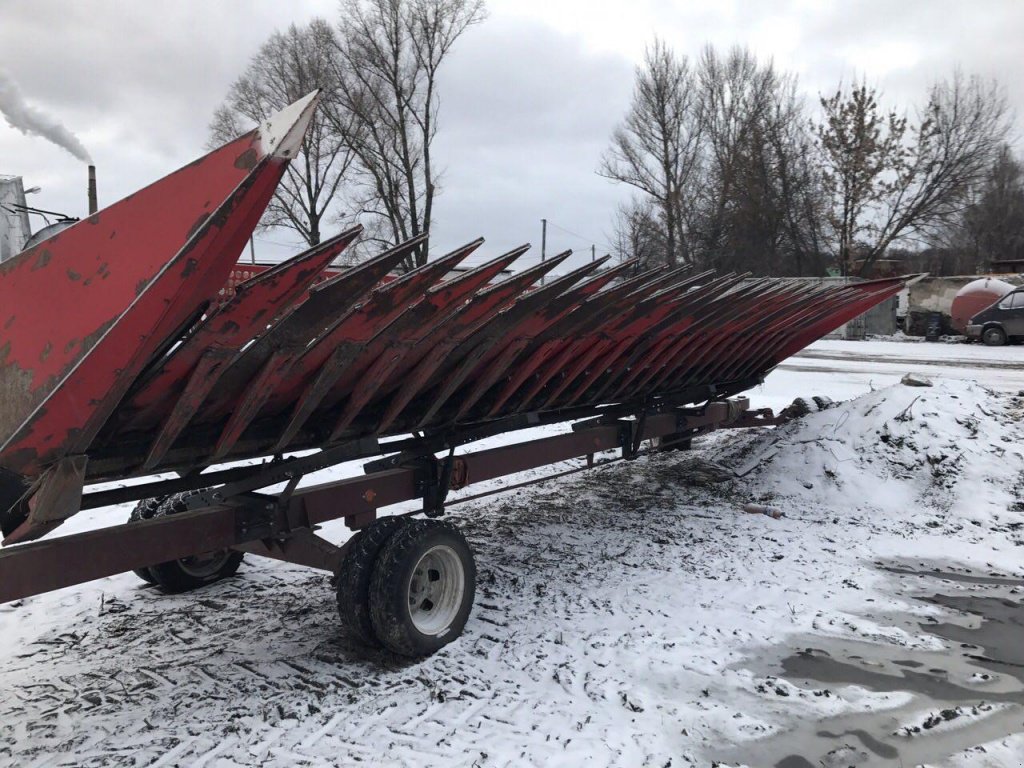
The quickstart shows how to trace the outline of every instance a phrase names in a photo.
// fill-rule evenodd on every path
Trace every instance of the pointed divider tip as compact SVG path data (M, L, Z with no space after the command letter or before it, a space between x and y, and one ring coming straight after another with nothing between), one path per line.
M297 155L309 123L321 97L322 89L317 89L289 105L260 123L257 132L260 147L263 157L273 157L291 159Z
M520 285L524 287L529 286L563 262L571 255L572 251L568 250L549 259L523 270L487 287L478 295L484 295L501 290L510 285ZM530 246L523 246L510 253L525 253Z
M424 264L409 271L396 280L387 284L385 288L392 289L412 280L417 280L428 272L443 272L429 282L434 282L442 278L449 271L454 268L484 243L484 238L479 238L454 250L447 254Z
M428 293L433 294L448 290L465 282L483 279L485 281L492 279L517 259L531 247L526 244L471 269L466 272L451 279L433 286Z

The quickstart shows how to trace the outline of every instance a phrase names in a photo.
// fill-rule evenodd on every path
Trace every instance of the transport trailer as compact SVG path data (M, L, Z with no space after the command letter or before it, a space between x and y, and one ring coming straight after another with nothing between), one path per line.
M611 450L635 459L644 441L677 448L709 429L777 423L770 411L751 411L741 394L796 351L900 290L902 278L823 288L790 281L597 261L543 281L570 253L509 274L508 268L529 249L524 245L467 271L455 269L484 242L479 239L396 278L391 273L425 238L415 238L349 269L328 267L361 234L358 226L237 283L238 259L289 162L297 155L318 95L314 92L244 136L0 264L0 601L10 601L130 570L165 592L185 592L233 574L246 553L301 564L334 573L343 630L357 640L411 656L427 655L459 636L473 603L476 566L459 530L442 519L450 491L505 475ZM73 535L44 537L81 511L136 500L127 523ZM570 432L483 450L459 451L483 438L555 423L572 423ZM303 487L302 478L326 467L367 458L363 476ZM316 534L320 523L341 518L357 533L339 548ZM383 507L421 498L423 518L377 515ZM131 478L144 480L116 489L99 485Z

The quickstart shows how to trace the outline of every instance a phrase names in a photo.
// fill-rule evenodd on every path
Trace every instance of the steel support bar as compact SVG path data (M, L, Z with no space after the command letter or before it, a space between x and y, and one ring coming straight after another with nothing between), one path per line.
M422 467L401 466L362 476L294 490L284 509L271 497L240 496L223 500L224 505L0 549L0 602L6 602L202 552L232 547L274 558L327 569L338 553L310 539L314 525L344 517L354 528L372 521L379 508L423 497ZM565 434L465 454L455 458L458 487L611 449L626 448L626 443L734 421L747 409L746 399L730 402L711 402L701 409L671 409L630 421L622 420L591 426ZM259 485L254 481L240 484L239 492L249 493L240 486Z

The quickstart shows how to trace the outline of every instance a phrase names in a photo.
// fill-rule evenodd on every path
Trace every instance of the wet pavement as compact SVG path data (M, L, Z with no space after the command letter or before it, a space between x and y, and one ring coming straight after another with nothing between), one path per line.
M895 645L816 637L799 638L756 672L775 676L803 689L818 689L815 694L831 695L831 688L853 685L878 693L905 694L899 706L800 722L794 727L721 757L725 763L782 768L865 768L915 765L941 760L970 747L1024 731L1024 580L927 564L896 564L880 566L893 574L899 594L948 609L941 620L925 620L910 614L883 618L917 636L923 632L943 641L944 650L916 650Z

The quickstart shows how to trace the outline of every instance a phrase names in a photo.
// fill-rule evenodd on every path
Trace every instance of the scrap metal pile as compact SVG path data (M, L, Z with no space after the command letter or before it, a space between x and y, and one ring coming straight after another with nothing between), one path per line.
M565 418L602 405L698 402L747 389L788 356L899 290L899 279L830 286L674 269L638 270L633 262L611 267L600 261L541 280L568 259L567 253L510 275L506 272L527 245L463 272L455 269L483 243L480 239L394 279L393 272L421 240L414 239L324 280L322 272L360 233L355 227L225 292L228 277L292 157L296 155L316 98L314 94L291 106L255 130L0 265L0 519L7 542L36 538L76 512L83 483L172 470L195 470L232 460L335 445L365 437L463 428L526 412Z

